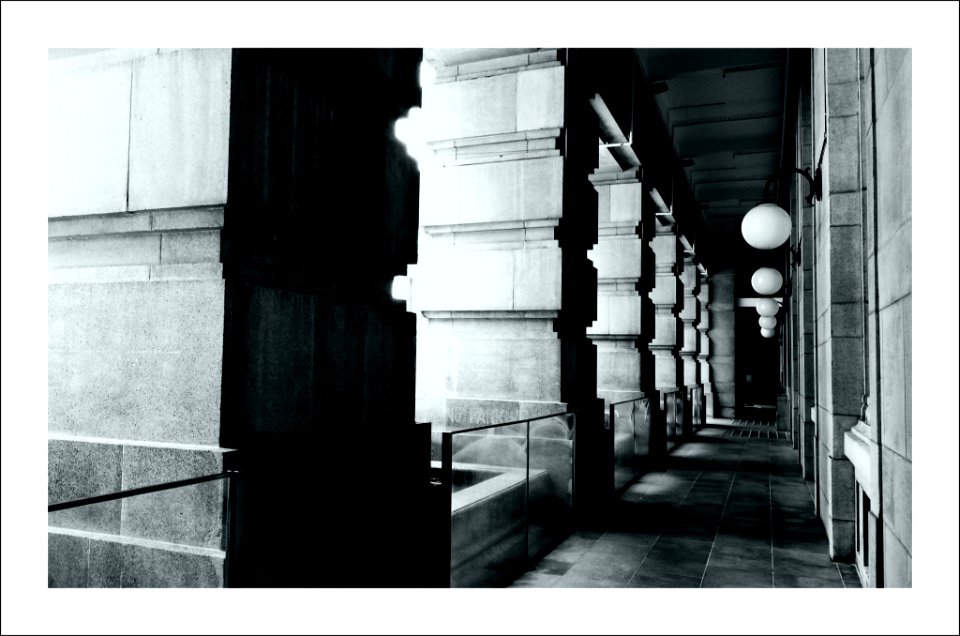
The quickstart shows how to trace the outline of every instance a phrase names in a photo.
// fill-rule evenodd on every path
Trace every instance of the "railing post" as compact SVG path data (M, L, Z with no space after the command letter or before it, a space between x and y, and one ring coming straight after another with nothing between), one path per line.
M525 486L524 515L524 530L525 552L525 568L529 566L531 557L530 552L529 530L530 526L530 457L531 453L530 438L530 432L531 424L529 420L526 423L526 463Z
M226 497L224 515L224 535L223 544L224 548L223 583L224 587L236 587L235 572L237 553L237 541L239 493L239 473L235 473L226 479Z
M445 430L442 434L441 455L441 469L440 482L441 492L439 498L440 502L438 511L440 527L438 551L440 555L439 562L441 587L451 587L452 539L452 451L453 433Z

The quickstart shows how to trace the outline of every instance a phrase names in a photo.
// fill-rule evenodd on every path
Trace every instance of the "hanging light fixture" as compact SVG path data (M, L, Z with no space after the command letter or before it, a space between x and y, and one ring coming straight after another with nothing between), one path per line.
M756 270L751 279L751 285L756 292L763 295L771 295L779 291L783 283L783 277L776 269L768 267L763 267Z
M779 309L777 302L769 298L763 298L758 301L756 305L757 312L761 316L771 317L776 315Z
M776 317L772 316L760 316L758 322L761 328L772 329L776 327L777 323Z
M741 226L741 232L746 242L756 249L768 250L777 248L789 239L791 231L791 221L787 212L774 203L761 203L753 208L744 216Z
M762 328L760 331L761 331L761 335L765 338L771 338L775 336L777 332L773 329Z
M766 181L761 203L751 209L743 218L741 225L741 232L746 242L756 249L769 250L783 245L790 238L792 222L789 215L785 210L775 203L776 199L773 193L773 187L776 183L776 173ZM809 169L793 169L792 172L804 176L810 184L810 193L807 197L808 204L812 205L813 199L821 200L821 174L819 164L815 176L810 175ZM823 158L823 150L821 150L820 162Z

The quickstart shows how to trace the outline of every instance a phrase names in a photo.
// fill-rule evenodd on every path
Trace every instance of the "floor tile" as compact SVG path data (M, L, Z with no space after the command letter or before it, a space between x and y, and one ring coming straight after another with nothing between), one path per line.
M658 574L654 575L648 574L642 574L638 572L628 583L626 587L661 588L699 588L701 580L699 577L691 577L676 575Z
M695 560L684 560L677 558L669 558L651 554L642 562L637 572L641 574L654 576L659 575L675 575L695 577L701 577L706 567L706 558Z
M657 541L659 534L638 533L621 531L609 531L601 536L597 543L602 544L613 543L647 547L651 546Z
M760 556L730 556L716 553L712 553L708 563L708 569L724 569L747 570L757 571L761 570L768 571L773 571L773 565L769 556L764 557Z
M774 576L775 583L775 587L782 588L840 588L845 587L838 572L835 578L822 578L806 576L798 576L783 574L776 572Z
M561 575L568 571L572 566L573 562L560 560L548 557L540 560L535 567L535 573L553 575Z
M633 545L622 543L615 543L599 541L584 554L584 558L593 555L607 555L621 559L627 562L631 562L637 565L648 555L652 548L651 545Z
M594 558L586 556L573 565L563 576L590 579L607 579L617 582L621 585L625 585L638 567L638 563L624 561L615 557L607 558Z
M708 568L703 578L702 587L707 588L768 588L773 586L773 577L770 572L746 570L720 569L712 569Z
M844 586L848 588L862 588L862 583L855 566L847 564L840 564L839 568Z
M549 574L541 572L527 572L513 583L511 587L532 587L537 588L554 587L556 583L560 580L561 576L553 574Z
M801 562L791 559L774 560L774 570L777 574L801 576L807 576L823 578L840 578L841 575L835 564L826 565L819 563Z
M558 580L550 587L559 588L621 588L626 586L626 583L617 580L607 579L586 578L568 574L558 578Z
M855 568L840 569L829 559L827 538L821 521L816 517L809 484L803 480L796 462L796 452L787 441L727 437L724 429L707 427L627 488L605 525L576 532L536 567L517 581L516 586L613 587L699 587L813 587L853 585L859 583Z

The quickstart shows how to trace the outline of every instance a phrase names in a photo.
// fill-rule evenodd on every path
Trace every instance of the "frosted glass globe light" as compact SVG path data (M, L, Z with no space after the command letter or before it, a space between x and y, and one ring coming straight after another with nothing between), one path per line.
M775 204L771 203L761 203L750 210L743 218L741 225L741 232L746 242L755 248L766 250L777 248L789 239L791 232L791 220L787 212Z
M770 338L774 337L776 333L774 329L761 328L761 335L765 338Z
M776 315L779 309L779 305L773 299L767 298L763 298L757 302L756 308L759 315L762 316L767 316L771 317Z
M768 267L760 267L753 275L751 279L751 285L756 292L763 295L770 295L779 291L783 283L783 277L776 269Z
M776 317L772 316L761 316L758 321L761 328L772 329L776 327L777 323Z

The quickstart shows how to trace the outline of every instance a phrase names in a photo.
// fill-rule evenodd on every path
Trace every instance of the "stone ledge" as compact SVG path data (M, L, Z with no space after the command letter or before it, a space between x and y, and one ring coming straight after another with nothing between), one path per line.
M626 240L631 239L642 240L638 230L640 226L640 222L635 220L627 220L629 221L602 223L598 223L598 236L610 240Z
M173 543L143 538L86 531L52 526L47 526L48 533L71 536L126 545L132 545L149 548L194 555L224 558L225 554L224 550Z
M165 230L208 229L221 228L224 222L224 206L219 205L181 208L175 208L129 212L120 211L102 214L54 217L48 218L48 239L54 239L98 235L124 234Z
M500 152L488 154L470 154L463 156L456 156L440 162L444 166L463 166L492 163L501 162L511 162L562 156L560 149L530 149L521 151L507 152ZM437 158L442 158L439 154Z
M124 446L138 446L162 448L190 451L206 451L218 453L234 452L235 449L209 445L166 442L156 441L123 439L83 436L51 431L47 436L48 441L53 440L100 444L108 444Z
M474 146L482 146L505 143L546 139L552 139L560 136L563 129L552 127L550 128L538 129L505 133L500 133L470 137L429 141L426 146L433 150L451 148L462 148Z
M588 333L587 337L596 344L602 344L612 349L640 350L639 342L642 338L642 334L633 333L629 334L601 333Z
M455 74L437 75L436 83L440 84L463 81L467 81L507 74L529 71L546 68L557 67L563 65L558 61L544 61L546 62L515 64L510 66L486 70L482 70L469 72L463 72L460 70Z
M223 264L206 262L207 263L186 263L176 264L67 267L49 268L48 273L48 284L84 284L130 282L155 282L201 280L218 280L223 278Z
M856 479L872 501L879 501L879 492L876 478L877 472L879 450L876 444L870 437L870 429L864 422L860 421L852 428L844 432L843 450L844 454L854 467Z
M429 236L437 236L447 234L473 232L501 231L538 228L550 228L559 226L560 217L550 218L525 220L480 222L440 225L425 225L421 227Z
M423 316L430 320L489 319L505 319L516 320L539 319L555 319L560 315L558 310L545 310L541 311L531 310L501 311L497 310L491 311L473 311L469 310L459 311L450 310L440 311L428 311L422 311Z
M640 169L638 166L627 170L598 170L588 175L588 180L595 186L608 186L639 183L641 180L639 175Z
M623 293L626 295L638 294L642 297L641 292L637 291L636 286L641 282L642 278L638 276L616 277L606 277L598 276L597 284L598 288L598 293Z

